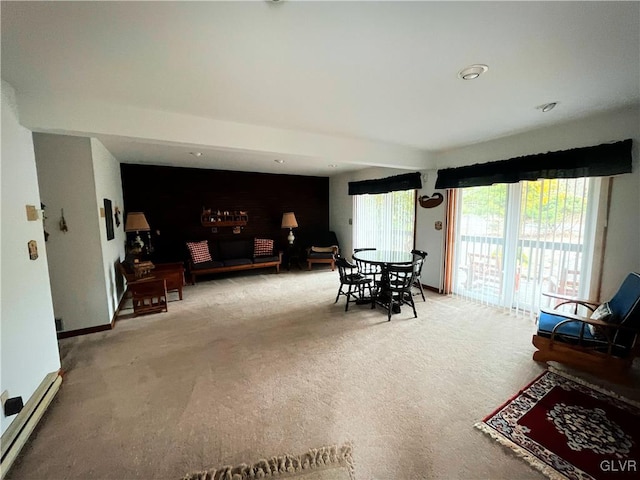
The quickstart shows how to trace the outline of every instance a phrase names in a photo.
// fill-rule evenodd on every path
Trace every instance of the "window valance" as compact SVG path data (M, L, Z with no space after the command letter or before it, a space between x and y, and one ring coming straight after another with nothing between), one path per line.
M570 178L604 176L628 173L632 171L631 139L618 142L568 150L530 155L505 160L439 170L435 188L440 189L491 185L497 183L515 183L525 180L535 180L543 178Z
M348 191L349 195L377 194L398 191L422 188L421 174L418 172L412 173L404 174L378 179L353 182L349 182L348 187Z

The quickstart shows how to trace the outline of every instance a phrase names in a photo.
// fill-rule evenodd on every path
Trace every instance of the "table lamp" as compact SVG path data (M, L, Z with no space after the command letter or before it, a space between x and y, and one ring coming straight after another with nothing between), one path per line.
M140 237L139 232L142 231L150 232L150 227L145 216L143 212L129 212L127 216L125 224L125 232L135 232L136 236L133 242L134 246L139 248L141 252L144 247L144 243Z
M289 228L289 234L287 239L292 246L295 239L291 229L298 227L298 224L294 212L287 212L283 213L281 225L281 228Z

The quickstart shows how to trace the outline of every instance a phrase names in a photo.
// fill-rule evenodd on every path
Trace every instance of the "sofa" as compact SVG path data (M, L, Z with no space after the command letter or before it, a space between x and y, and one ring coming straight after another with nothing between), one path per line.
M282 260L282 251L275 252L273 239L254 238L252 239L238 239L214 241L210 240L203 240L191 242L187 242L189 273L192 285L196 283L196 278L200 276L227 272L276 267L276 273L279 273Z

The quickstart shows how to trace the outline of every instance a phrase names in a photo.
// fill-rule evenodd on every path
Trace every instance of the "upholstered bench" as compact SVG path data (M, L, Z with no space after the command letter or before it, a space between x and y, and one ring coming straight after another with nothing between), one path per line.
M279 273L282 260L282 252L274 253L274 240L257 238L252 240L247 239L212 241L205 240L194 242L187 242L189 253L189 272L192 284L195 284L197 276L236 271L275 267L277 273Z

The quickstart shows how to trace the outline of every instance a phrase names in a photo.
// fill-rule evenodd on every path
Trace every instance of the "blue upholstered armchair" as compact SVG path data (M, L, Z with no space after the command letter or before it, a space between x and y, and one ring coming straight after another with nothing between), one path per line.
M563 363L598 374L615 381L625 381L627 372L640 349L640 274L630 272L612 299L600 305L591 301L551 294L558 302L554 310L541 309L538 319L538 328L532 342L537 349L533 356L534 360L543 362L552 361ZM563 305L575 305L574 313L562 312L556 309ZM587 318L577 314L577 306L585 307L591 313Z

